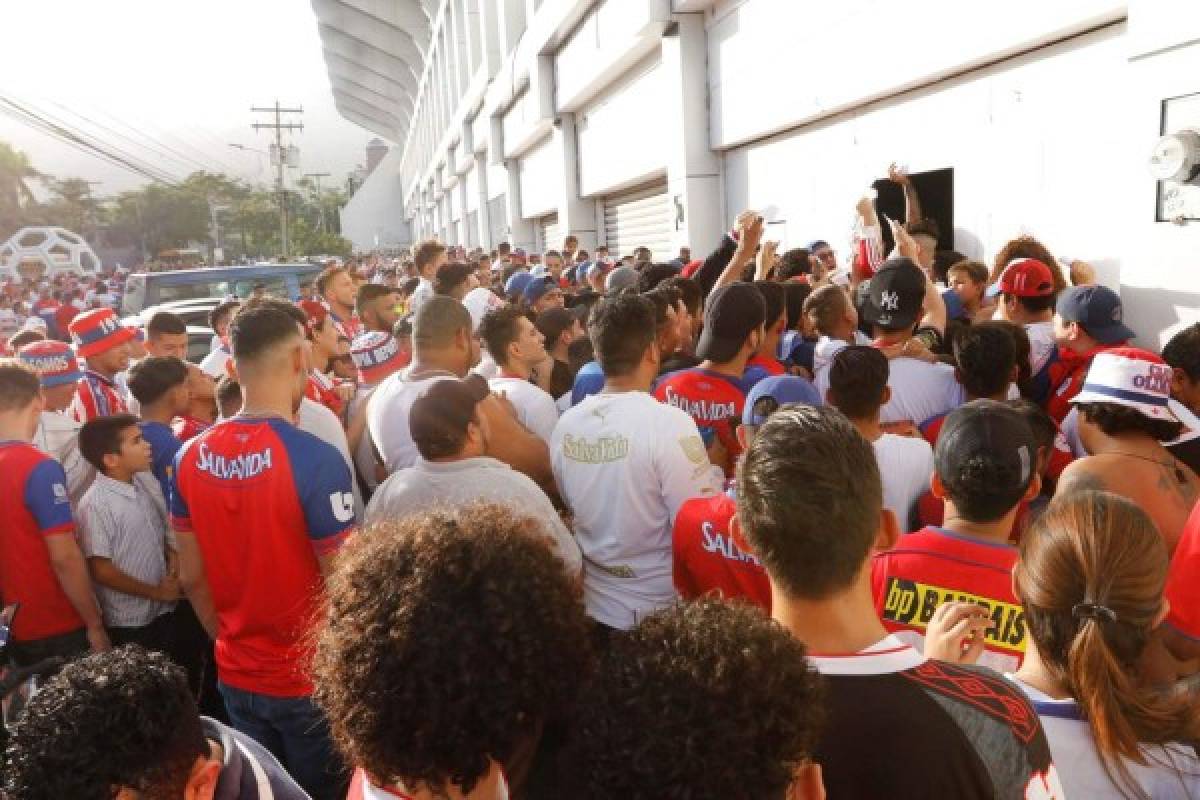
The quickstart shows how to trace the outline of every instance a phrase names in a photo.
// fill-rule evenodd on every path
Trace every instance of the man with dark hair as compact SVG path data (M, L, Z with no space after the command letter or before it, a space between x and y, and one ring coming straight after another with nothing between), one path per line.
M674 585L682 597L689 600L713 593L725 598L744 598L769 612L771 605L770 585L760 561L731 532L731 520L736 514L736 491L728 487L725 492L690 499L681 506L675 520L672 539ZM813 385L799 376L770 376L758 382L747 397L740 426L735 430L739 443L744 449L767 418L781 406L794 403L821 405L821 400Z
M913 530L916 503L928 486L934 465L933 452L929 444L919 438L885 432L880 422L880 409L888 402L891 392L888 382L890 370L887 358L876 348L855 345L844 348L836 354L829 370L829 388L826 394L827 403L843 413L874 449L883 485L884 507L893 513L904 531Z
M407 423L413 402L435 382L452 378L463 378L480 360L479 338L473 334L470 314L462 304L448 297L434 296L416 312L413 331L413 360L410 366L386 378L373 393L367 405L367 429L384 465L390 473L415 464L418 453ZM485 401L483 405L495 443L492 455L527 475L542 486L551 486L553 481L545 442L522 426L511 411L493 397Z
M505 396L512 405L521 424L548 444L558 419L558 410L553 397L531 381L533 370L546 359L545 338L520 307L504 306L484 314L477 333L498 368L498 375L489 381L490 389Z
M1033 258L1023 258L1012 261L1000 275L1000 279L987 290L988 297L1000 297L1000 312L1003 318L1024 327L1030 341L1030 382L1033 392L1031 399L1044 405L1049 396L1051 365L1058 361L1058 346L1055 335L1054 320L1056 292L1053 274L1047 265Z
M693 279L678 275L663 280L660 285L677 289L680 293L681 301L685 308L687 317L687 328L680 327L683 338L682 351L690 356L694 351L696 339L699 333L702 321L701 311L702 297L699 284Z
M1021 692L987 668L932 661L887 632L872 604L870 557L872 549L893 547L899 534L893 514L883 508L879 474L872 448L843 416L834 409L789 406L770 416L750 445L738 474L738 527L766 568L772 585L772 616L807 646L812 661L825 680L827 722L814 753L830 797L930 798L1063 797L1061 788L1038 717ZM864 745L871 742L887 743L887 757L864 766ZM911 606L922 599L910 591L898 598Z
M885 425L896 424L915 425L961 404L962 392L949 365L928 362L908 355L908 340L915 339L932 351L940 351L945 324L945 306L940 293L927 277L910 259L901 257L887 260L870 280L866 299L861 310L861 317L871 328L875 346L884 348L895 345L904 346L901 356L891 360L889 380L891 398L881 411L881 420Z
M664 362L678 351L681 341L679 321L678 317L679 297L677 290L663 287L642 294L655 305L656 341L660 353ZM660 375L665 374L660 363Z
M397 289L379 284L368 283L358 288L355 304L355 312L362 324L365 331L378 331L390 333L398 317L399 293Z
M80 432L80 449L87 460L97 469L97 478L80 502L78 512L81 548L88 561L110 638L117 645L134 643L163 652L168 645L175 602L181 595L174 547L168 541L166 502L150 470L152 463L151 447L141 434L137 417L127 414L96 418L84 424Z
M460 260L444 263L437 271L433 280L433 287L436 294L450 297L461 302L467 293L478 286L473 266Z
M562 308L565 304L565 296L556 279L549 275L535 276L527 283L522 291L522 299L525 305L535 314L553 308Z
M169 498L170 489L169 482L176 455L183 442L172 430L171 423L176 417L187 413L190 406L189 373L187 365L178 358L150 356L134 365L129 372L128 384L131 392L138 402L142 434L152 449L152 473L159 483L164 499Z
M982 605L991 621L980 662L1001 672L1014 670L1020 665L1027 643L1022 609L1012 590L1011 573L1017 559L1017 550L1008 542L1022 508L1040 492L1037 443L1022 414L1006 404L986 399L972 402L948 415L936 448L936 470L930 483L933 495L945 502L944 524L905 535L893 549L876 554L873 565L872 582L876 608L888 629L913 646L921 648L928 623L942 601L967 601Z
M762 615L750 609L707 599L663 610L643 619L633 631L615 641L582 691L563 764L570 797L580 800L658 800L669 797L778 798L809 800L824 798L820 769L813 757L825 711L820 680L806 659L804 646Z
M322 589L336 553L354 526L355 506L351 472L339 450L291 424L308 384L305 333L302 323L278 305L265 302L259 307L241 310L229 328L234 362L244 395L242 413L202 433L178 452L169 505L180 558L180 577L197 616L216 644L219 685L234 726L253 737L278 756L296 779L315 798L338 798L345 789L344 776L339 775L325 724L310 698L312 683L296 665L307 656L310 625L321 602Z
M447 380L435 382L413 404L409 419L410 431L420 455L413 466L393 473L374 493L366 513L366 523L413 514L434 507L460 507L477 501L509 505L514 511L531 517L542 525L544 534L553 542L569 574L578 578L583 570L579 547L546 494L527 476L489 456L490 436L486 415L480 411L480 404L490 397L488 383L478 376L472 375L461 381Z
M319 702L328 717L340 752L357 768L348 800L394 797L465 797L494 800L523 795L528 759L538 749L543 730L559 726L592 662L586 623L576 586L527 518L505 506L473 505L432 511L372 525L347 548L331 583L328 613L320 632L313 669Z
M776 278L780 281L789 281L812 274L811 254L808 248L793 248L783 253L776 268ZM832 250L828 251L832 254Z
M414 252L414 261L419 281L417 288L412 292L409 302L409 309L415 313L430 299L435 295L433 281L439 270L448 260L446 246L436 239L428 239L418 244Z
M659 366L653 303L649 299L630 293L602 299L593 309L588 329L605 377L605 390L584 400L561 416L551 441L551 457L557 485L574 516L574 529L585 558L584 593L588 611L602 635L609 629L629 630L639 616L671 603L676 598L671 576L671 532L675 514L687 498L714 494L718 486L693 420L678 408L656 402L648 392Z
M1123 323L1123 312L1121 300L1113 290L1101 285L1072 286L1058 296L1053 324L1055 337L1058 344L1058 360L1051 365L1049 375L1050 392L1047 396L1046 409L1057 422L1062 424L1070 410L1074 396L1081 391L1092 361L1097 354L1116 348L1124 347L1136 334Z
M956 379L963 389L966 401L981 399L1003 401L1009 398L1010 387L1015 383L1018 372L1016 361L1016 344L1006 322L990 321L967 326L953 343ZM917 427L930 445L936 445L938 434L949 411L924 421Z
M551 308L538 314L534 324L544 338L547 357L537 367L539 383L544 382L549 393L557 401L572 390L575 372L570 368L568 353L571 343L586 336L581 321L585 315L583 307L569 308Z
M1082 388L1072 401L1078 411L1078 436L1088 456L1078 459L1062 472L1055 496L1079 489L1099 489L1122 495L1146 511L1154 521L1169 551L1173 552L1200 494L1200 477L1170 453L1164 444L1178 438L1183 427L1169 406L1172 370L1160 357L1138 348L1118 347L1099 353L1092 361Z
M558 251L552 249L546 251L543 255L543 261L547 276L552 278L556 287L561 279L564 265L563 255Z
M89 649L102 650L110 646L83 555L77 543L65 473L57 462L31 444L43 405L38 375L31 369L15 361L0 360L0 495L5 499L5 513L0 516L0 598L5 606L20 602L22 611L15 619L6 653L18 665L28 666L48 657L72 657Z
M636 284L637 291L643 294L650 291L669 279L679 275L679 269L675 264L669 263L648 264L639 274Z
M226 366L231 356L228 340L228 330L229 324L235 312L240 308L241 302L237 300L230 300L221 303L210 311L208 317L209 326L213 329L214 333L212 345L210 352L200 363L200 368L207 374L216 379L226 375Z
M660 401L684 410L698 427L714 463L731 476L740 449L733 431L744 406L745 390L742 382L748 361L757 352L762 341L766 307L762 294L753 284L738 282L719 288L711 294L705 306L704 327L697 349L697 355L704 360L697 367L680 371L663 378L654 390L654 397Z
M1195 473L1200 474L1200 416L1200 359L1200 322L1182 329L1172 336L1162 351L1162 359L1172 368L1172 375L1170 409L1184 425L1184 429L1178 438L1166 444L1167 449L1177 458L1187 464Z
M169 798L213 798L219 800L303 800L307 796L258 742L207 717L200 717L182 670L160 654L129 646L86 657L69 665L43 685L28 704L10 741L4 790L10 797L25 800L105 800L116 797Z
M760 292L764 299L766 312L764 322L762 339L756 352L747 362L747 373L744 377L743 387L748 391L756 381L763 377L786 374L784 367L777 358L781 339L787 327L786 312L786 291L784 285L773 281L761 280L753 284Z
M170 312L160 311L153 315L147 323L145 348L149 356L172 357L179 359L186 359L188 346L187 326L180 317Z
M362 324L355 314L356 285L353 277L346 267L330 266L320 272L315 281L316 292L320 300L327 308L334 325L339 334L350 340L363 330Z

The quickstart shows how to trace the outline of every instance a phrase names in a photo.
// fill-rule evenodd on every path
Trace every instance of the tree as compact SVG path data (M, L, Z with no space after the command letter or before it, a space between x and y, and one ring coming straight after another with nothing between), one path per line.
M7 143L0 141L0 238L4 238L25 225L39 221L40 216L38 203L30 187L31 182L45 180L46 176L35 169L27 155L15 149Z
M48 183L52 198L45 208L46 216L55 223L87 238L93 237L101 215L101 203L93 196L90 183L80 178L50 179Z

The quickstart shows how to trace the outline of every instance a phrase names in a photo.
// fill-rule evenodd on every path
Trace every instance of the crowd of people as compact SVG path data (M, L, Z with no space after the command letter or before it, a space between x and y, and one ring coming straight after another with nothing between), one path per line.
M1200 324L1178 331L1160 354L1131 344L1157 335L1125 326L1119 297L1085 263L1062 264L1029 236L1008 243L989 266L937 248L938 234L900 172L911 206L903 224L880 218L868 197L859 204L853 248L840 254L823 241L781 252L756 211L741 213L707 258L583 250L571 235L559 250L472 252L428 239L400 259L364 258L329 264L302 297L230 299L212 309L213 351L198 365L186 363L187 327L168 311L152 315L141 332L123 326L103 298L64 320L69 344L47 325L22 323L0 368L0 491L10 499L0 522L0 599L18 605L5 655L19 667L60 659L9 734L1 792L8 798L314 798L321 800L564 798L1180 798L1200 796L1200 448ZM18 287L3 303L25 303L37 287Z

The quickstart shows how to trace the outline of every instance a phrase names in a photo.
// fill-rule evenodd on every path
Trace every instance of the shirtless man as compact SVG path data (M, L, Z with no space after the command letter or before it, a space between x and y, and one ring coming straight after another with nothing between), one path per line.
M1159 528L1169 552L1174 551L1189 516L1200 495L1200 479L1186 464L1173 456L1162 443L1177 439L1182 425L1168 407L1172 370L1157 355L1135 348L1114 348L1095 356L1081 391L1072 401L1080 412L1079 434L1088 455L1065 468L1057 488L1058 494L1086 488L1102 489L1122 495L1146 510Z

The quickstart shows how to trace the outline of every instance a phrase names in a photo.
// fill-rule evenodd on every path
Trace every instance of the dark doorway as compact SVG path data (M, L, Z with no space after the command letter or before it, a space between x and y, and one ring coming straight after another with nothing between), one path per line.
M923 217L933 219L937 224L939 232L938 250L954 250L954 238L953 167L911 174L921 207ZM905 219L905 204L903 191L900 186L885 178L874 182L873 187L877 191L876 210L880 219L886 252L891 252L894 243L890 228L882 217L886 216L902 224Z

